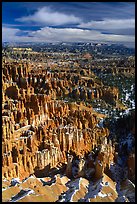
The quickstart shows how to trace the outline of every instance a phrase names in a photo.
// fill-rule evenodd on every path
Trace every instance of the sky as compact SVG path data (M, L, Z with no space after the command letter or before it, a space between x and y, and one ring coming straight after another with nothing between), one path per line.
M63 42L86 42L109 43L114 43L123 44L128 47L135 47L135 2L2 2L2 42L50 42L54 43Z

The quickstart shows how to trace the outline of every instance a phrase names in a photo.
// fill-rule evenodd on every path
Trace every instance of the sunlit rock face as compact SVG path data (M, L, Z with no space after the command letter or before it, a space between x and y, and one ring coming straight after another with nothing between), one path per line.
M3 177L10 178L19 176L22 179L31 174L43 169L50 164L50 168L54 167L60 162L67 162L66 152L72 151L78 155L83 155L87 152L90 152L94 147L98 146L103 138L107 137L109 132L108 129L96 127L99 119L97 119L98 114L90 108L87 110L83 107L72 103L68 103L61 101L52 100L51 95L35 93L37 88L44 86L46 91L51 91L55 89L55 95L62 94L62 88L72 83L71 80L61 79L63 73L49 73L45 71L44 75L31 71L31 65L25 64L6 63L3 68L3 90L4 94L3 105L3 172ZM51 80L56 76L56 81ZM7 77L11 81L6 81ZM81 95L82 99L85 95Z
M84 100L101 99L114 105L119 97L119 92L117 88L103 87L101 83L88 78L84 77L89 70L72 74L68 73L56 72L51 73L42 68L35 71L33 64L8 62L3 65L2 73L3 71L2 101L2 177L4 180L5 189L3 192L3 201L18 201L23 202L38 201L57 201L64 199L63 201L78 201L82 199L86 201L114 201L118 196L113 187L114 194L112 197L105 192L100 191L100 184L97 188L97 181L102 182L101 179L104 178L104 172L111 177L110 167L116 160L115 144L114 146L109 139L109 129L100 125L100 121L105 118L105 115L95 112L91 106L85 106ZM133 151L127 158L128 168L128 178L134 181L135 173L135 157ZM80 100L79 103L63 100L63 97ZM19 180L15 185L11 185L11 178L18 178ZM94 195L90 195L90 189L94 181ZM134 135L135 127L131 125L131 130ZM62 199L61 196L65 191L66 193ZM77 192L73 188L75 184ZM71 186L73 190L71 195ZM111 179L106 176L107 180ZM54 170L49 174L50 170ZM99 191L95 191L96 187ZM22 191L19 190L22 186Z

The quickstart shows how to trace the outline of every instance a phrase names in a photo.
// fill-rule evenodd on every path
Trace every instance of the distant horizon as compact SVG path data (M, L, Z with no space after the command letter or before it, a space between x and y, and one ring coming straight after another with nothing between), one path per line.
M30 42L33 43L63 43L61 42L70 43L80 42L85 43L95 43L118 44L122 44L130 48L135 48L135 2L22 2L2 2L2 42L17 43L23 42L24 43Z
M13 42L3 41L2 44L4 43L15 44L39 44L37 43L42 44L63 44L61 43L72 44L78 43L85 44L97 44L110 45L114 45L123 46L127 48L130 48L135 49L135 47L125 45L121 43L117 43L113 42L114 43L99 42L66 42L68 41L60 42L30 42L32 41L28 42Z

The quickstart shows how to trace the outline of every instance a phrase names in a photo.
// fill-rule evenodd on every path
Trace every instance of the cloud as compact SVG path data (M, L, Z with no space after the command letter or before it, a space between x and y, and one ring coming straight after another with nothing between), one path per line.
M2 27L2 41L12 41L13 37L14 39L16 35L17 37L17 34L21 31L19 30L21 29L13 28Z
M86 30L74 28L54 28L45 27L38 30L36 31L32 31L31 34L33 37L37 37L44 40L44 39L50 41L66 41L70 42L83 41L113 41L117 42L134 41L134 37L132 36L124 35L103 34L101 32L93 30Z
M98 42L103 42L120 43L124 43L128 44L128 43L133 46L134 46L135 41L135 37L131 35L121 35L107 34L103 34L99 31L91 30L86 30L75 28L58 28L44 27L40 29L35 31L28 31L26 32L19 29L11 28L4 28L2 29L2 33L3 41L26 42L93 42L91 41ZM22 35L17 35L20 33L22 33Z
M135 28L135 19L103 19L105 20L95 21L91 21L86 23L82 23L77 26L77 27L82 28L98 29L103 30L107 30L122 29L128 29Z
M27 36L28 32L20 30L21 29L16 28L2 27L2 42L6 41L7 42L27 42L27 41L29 42L31 40L29 36Z
M54 26L68 24L72 24L81 23L81 19L73 15L69 15L62 13L51 10L49 7L41 7L43 8L39 8L33 15L26 16L19 18L15 19L20 22L24 22L39 23L40 25L44 25L48 26L46 25Z

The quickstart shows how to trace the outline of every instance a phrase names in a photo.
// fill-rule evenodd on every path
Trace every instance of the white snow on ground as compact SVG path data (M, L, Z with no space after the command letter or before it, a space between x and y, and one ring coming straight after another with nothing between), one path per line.
M98 124L95 126L103 128L103 123L104 119L102 118L100 118L100 120Z
M80 186L81 178L77 180L75 184L76 184L76 186L74 185L76 188L73 193L71 197L70 202L73 202L73 198L76 193L80 188Z
M5 182L9 180L5 178L2 180L5 181Z
M131 100L132 108L135 108L135 101L133 100Z
M101 185L104 186L109 186L109 182L105 182L105 185L104 182L102 182Z
M1 189L3 190L1 191L4 191L8 189L12 188L12 186L18 186L16 185L21 183L19 178L17 177L18 178L14 178L12 179L10 185L11 183L11 185ZM6 179L2 180L5 181L9 181Z
M77 178L76 180L72 181L71 181L66 185L69 189L62 195L62 199L59 200L59 202L74 202L73 199L74 195L75 197L76 192L80 190L80 185L83 181L83 178ZM86 185L85 185L86 187L88 186Z
M98 160L98 163L101 167L102 165L102 164L100 160Z
M70 188L66 193L66 201L73 202L73 197L75 193L79 190L80 186L79 182L80 184L80 178L76 179L75 181L71 182Z
M88 191L84 198L80 200L87 202L90 202L90 198L96 198L96 197L99 193L99 197L100 195L103 196L105 195L101 193L102 187L103 186L102 183L102 179L98 179L100 180L94 184L93 182L90 182L88 186Z
M23 127L22 127L15 131L18 131L16 132L24 130L26 128L30 128L31 126L32 125L28 125Z
M108 195L109 194L104 194L101 192L99 192L98 195L99 196L103 198L103 197L107 197Z
M135 102L136 101L132 100L131 99L134 89L134 85L131 85L130 91L129 91L125 89L122 90L125 92L125 101L128 102L130 101L130 105L131 103L132 108L135 108Z
M108 192L109 193L103 193L102 191L104 186L110 186L112 189L110 182L109 183L106 179L104 180L103 178L99 179L96 183L90 182L90 184L88 180L81 177L82 178L78 178L72 181L65 176L60 176L60 175L61 174L57 175L56 174L55 179L57 179L59 175L62 183L67 186L68 190L62 195L61 196L62 198L57 202L74 202L74 197L77 192L81 189L81 183L86 189L87 187L87 192L84 198L82 198L78 201L82 202L84 201L89 203L91 198L95 198L98 196L102 198L109 197L107 196L112 196L112 194ZM116 190L118 194L118 198L117 199L121 201L119 202L123 202L128 199L125 198L127 198L130 200L134 201L134 193L132 189L136 187L135 186L130 180L127 181L127 185L132 187L130 192L129 189L129 188L124 187L123 191L122 189L121 191L120 180L120 173L119 175L120 170L118 167L118 165L113 165L115 164L111 163L111 168L110 168L113 175L114 178L115 176L116 186ZM31 194L35 194L35 193L32 189L26 188L27 189L22 189L19 193L11 198L10 202L18 202L18 201L26 196L28 196ZM29 178L33 178L44 181L44 178L37 178L32 175L31 176L27 178L22 182L26 182ZM19 180L20 179L16 178L11 181L15 182L19 182ZM53 186L56 182L52 184ZM47 177L45 178L49 178L51 177Z
M135 90L134 89L134 85L131 85L131 91Z
M19 183L21 183L19 178L12 178L11 183L12 186L14 186L18 184Z
M130 94L128 93L126 93L125 98L126 101L129 100Z
M104 119L102 117L101 120L99 122L99 127L103 128L103 123Z
M134 187L135 189L135 184L128 179L128 183Z
M4 191L11 188L12 187L7 186L9 187L3 188L2 187L2 191Z

